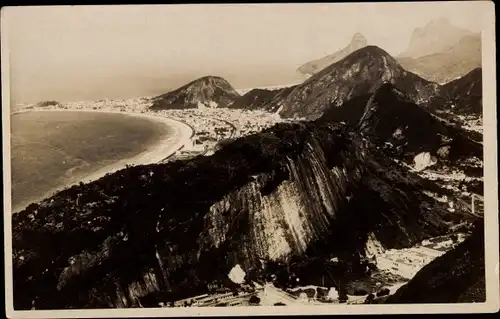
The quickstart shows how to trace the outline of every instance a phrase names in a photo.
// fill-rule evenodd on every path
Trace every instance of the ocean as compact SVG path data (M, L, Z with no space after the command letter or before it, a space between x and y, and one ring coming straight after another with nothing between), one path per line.
M31 203L49 196L62 187L71 183L75 183L96 171L125 159L131 158L145 151L161 141L171 130L167 125L147 119L120 114L93 112L65 111L42 111L13 114L11 118L11 154L12 206L14 213Z

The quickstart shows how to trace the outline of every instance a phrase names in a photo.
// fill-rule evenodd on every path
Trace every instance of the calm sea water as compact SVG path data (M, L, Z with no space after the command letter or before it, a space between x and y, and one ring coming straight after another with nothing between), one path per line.
M14 212L30 203L50 194L50 192L64 185L75 182L101 168L115 163L123 159L130 158L143 152L149 147L160 140L165 134L169 134L170 130L166 125L146 119L128 116L124 114L67 111L63 112L55 111L45 111L15 114L11 116L11 133L12 204Z

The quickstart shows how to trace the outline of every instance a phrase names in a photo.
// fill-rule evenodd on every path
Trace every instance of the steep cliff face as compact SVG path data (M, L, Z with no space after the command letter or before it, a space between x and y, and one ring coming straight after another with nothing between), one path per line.
M240 96L230 84L224 78L213 76L206 76L193 81L175 90L154 98L152 108L155 109L164 109L195 108L201 105L205 107L226 107L232 104Z
M280 108L280 115L287 117L319 117L329 105L340 106L345 102L357 96L374 92L383 82L390 82L406 93L417 102L426 100L436 93L438 85L423 79L412 73L406 71L385 51L375 46L367 46L349 55L345 58L333 64L319 72L294 89L290 94L280 101L271 102Z
M464 35L458 42L451 45L438 52L422 56L417 58L407 57L400 57L396 58L403 68L420 76L428 80L443 84L458 78L477 68L482 67L481 46L481 34Z
M441 192L435 185L407 172L378 151L365 138L341 125L318 123L278 125L259 134L248 136L226 146L211 156L159 165L138 166L122 170L91 183L72 187L13 216L14 309L30 309L33 303L37 309L66 308L134 307L152 296L160 294L163 300L204 291L208 282L225 279L231 268L238 264L248 273L266 273L266 268L262 269L262 261L286 262L292 258L306 270L312 256L319 258L337 256L348 258L364 254L368 233L387 248L407 246L428 236L439 234L449 228L442 220L448 213L443 205L423 193L425 189Z
M486 302L485 269L484 224L484 220L480 219L476 224L473 233L462 243L452 250L434 260L419 271L412 280L397 290L395 294L389 297L385 303L449 303L482 302Z
M351 42L344 48L334 53L319 59L314 60L306 63L298 68L299 73L307 75L312 75L320 71L328 66L341 60L347 56L355 51L364 47L368 44L366 39L361 33L356 33L351 40Z

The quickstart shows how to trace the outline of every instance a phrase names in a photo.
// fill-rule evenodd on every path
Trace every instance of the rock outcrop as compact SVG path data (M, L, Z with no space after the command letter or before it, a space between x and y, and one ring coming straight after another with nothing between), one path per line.
M358 50L339 61L320 71L298 86L285 97L279 100L274 100L270 103L276 108L280 108L280 115L287 117L298 117L317 118L330 106L340 106L345 102L360 95L372 93L384 82L390 82L410 96L417 103L426 101L437 92L438 85L423 79L413 73L405 71L392 56L377 46L367 46Z
M347 56L355 51L364 47L368 45L366 38L360 33L356 33L351 40L351 42L344 48L334 53L319 59L308 62L298 68L299 73L306 75L312 75L322 70L328 66L341 60Z
M414 161L414 169L417 171L421 171L427 168L436 164L438 159L434 156L430 156L432 155L428 152L422 152L415 156Z

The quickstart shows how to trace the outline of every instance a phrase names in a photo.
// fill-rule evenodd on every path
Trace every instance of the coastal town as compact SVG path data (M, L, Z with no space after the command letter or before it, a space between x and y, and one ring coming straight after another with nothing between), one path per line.
M173 109L154 111L150 109L152 99L146 97L142 98L119 100L82 101L62 103L54 101L47 101L32 105L25 106L21 109L17 108L17 112L32 110L80 110L110 112L121 112L131 114L145 114L173 119L189 126L193 132L188 141L173 154L166 154L162 162L166 162L181 159L188 159L198 155L210 155L222 144L241 137L259 132L280 122L292 121L283 119L277 114L259 110L250 110L223 108L209 108L203 107L197 108Z

